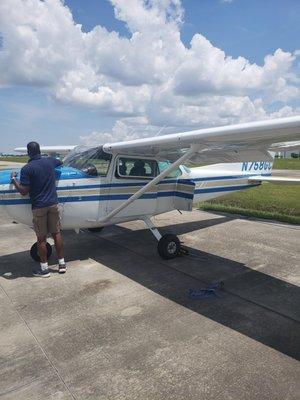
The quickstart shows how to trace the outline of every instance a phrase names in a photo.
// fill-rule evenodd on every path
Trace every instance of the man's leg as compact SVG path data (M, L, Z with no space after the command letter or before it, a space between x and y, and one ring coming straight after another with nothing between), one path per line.
M54 241L57 254L58 258L58 272L61 274L65 273L67 269L67 268L64 257L64 246L62 236L60 232L58 233L56 233L52 234Z
M50 275L48 268L47 255L47 245L46 247L47 239L47 208L41 208L33 210L33 218L34 228L37 238L38 253L40 258L40 268L34 270L33 272L34 276L45 277L49 277Z
M64 258L64 245L62 237L61 232L57 233L52 234L54 241L57 254L59 260Z
M47 263L47 248L46 244L47 242L46 237L37 237L38 251L39 256L40 258L40 262L43 263Z
M59 268L59 273L65 273L67 268L66 265L64 258L64 246L62 237L60 229L60 222L59 207L58 205L54 205L49 208L48 219L48 229L51 234L52 234L54 241L57 254L58 258Z

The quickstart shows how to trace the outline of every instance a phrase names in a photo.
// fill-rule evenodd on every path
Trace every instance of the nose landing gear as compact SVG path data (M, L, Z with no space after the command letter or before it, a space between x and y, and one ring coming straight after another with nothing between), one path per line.
M30 250L30 254L31 258L35 261L40 262L40 258L38 254L38 250L37 243L36 241L32 246ZM46 244L47 248L47 259L49 259L52 253L52 249L51 245L47 242Z

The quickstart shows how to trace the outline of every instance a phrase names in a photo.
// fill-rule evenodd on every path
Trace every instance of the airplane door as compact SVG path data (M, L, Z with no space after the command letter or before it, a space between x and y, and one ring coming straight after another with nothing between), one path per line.
M109 213L119 206L156 176L158 172L158 166L156 160L148 159L142 159L137 157L121 156L117 156L112 169L111 180L109 190L109 198L106 207L106 213ZM140 198L136 200L117 215L118 218L136 217L155 213L157 206L157 187L154 186Z
M98 197L100 177L86 174L83 175L81 171L75 168L63 167L64 177L59 182L57 188L60 211L61 223L64 229L71 229L85 226L86 222L92 221L96 221L98 217Z

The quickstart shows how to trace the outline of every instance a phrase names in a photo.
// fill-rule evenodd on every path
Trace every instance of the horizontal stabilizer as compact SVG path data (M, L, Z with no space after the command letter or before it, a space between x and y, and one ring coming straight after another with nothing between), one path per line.
M299 178L291 177L286 177L264 176L256 176L254 177L250 177L249 179L249 183L260 182L268 182L278 184L300 184L300 180Z
M41 153L45 153L50 155L55 154L63 155L67 154L71 151L76 147L75 145L57 146L45 146L41 145L40 147ZM27 154L27 148L25 147L18 147L13 150L19 153L26 154Z
M294 151L297 152L300 150L300 141L292 141L290 142L286 142L276 143L272 145L271 144L270 150L276 152Z

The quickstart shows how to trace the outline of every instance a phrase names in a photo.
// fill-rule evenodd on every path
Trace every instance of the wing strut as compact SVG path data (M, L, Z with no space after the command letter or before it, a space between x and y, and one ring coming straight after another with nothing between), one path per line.
M192 156L199 149L200 145L193 144L181 157L149 182L118 207L112 211L102 219L101 218L100 222L106 222L111 219L121 211L123 210L132 203L143 195L147 190L151 188L164 178L181 164Z

